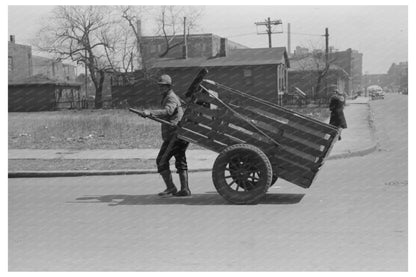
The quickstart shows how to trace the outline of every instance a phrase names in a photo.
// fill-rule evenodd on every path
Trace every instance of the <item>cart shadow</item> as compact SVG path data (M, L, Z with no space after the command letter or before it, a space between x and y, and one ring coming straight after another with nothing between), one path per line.
M107 203L111 206L128 205L205 205L235 205L228 202L218 194L216 193L207 192L202 194L194 194L189 197L162 197L155 195L113 195L91 196L87 196L76 198L76 201L71 203ZM295 204L300 202L304 196L304 194L287 194L269 193L257 204Z

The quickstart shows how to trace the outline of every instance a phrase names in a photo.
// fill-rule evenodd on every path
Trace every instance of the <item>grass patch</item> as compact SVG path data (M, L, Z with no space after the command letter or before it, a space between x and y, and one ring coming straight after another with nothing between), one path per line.
M24 148L35 149L102 149L159 148L161 144L160 133L160 126L157 122L143 119L132 113L125 110L83 110L81 111L64 111L29 113L9 113L9 134L8 138L9 148L20 149Z
M160 124L151 120L142 118L126 110L84 110L78 111L74 110L47 112L19 113L8 113L8 143L9 149L72 149L76 150L97 149L134 149L159 148L162 143L160 131ZM329 117L329 109L320 107L306 107L304 108L293 108L293 110L312 117L321 121L326 122ZM202 149L198 145L191 144L189 149Z

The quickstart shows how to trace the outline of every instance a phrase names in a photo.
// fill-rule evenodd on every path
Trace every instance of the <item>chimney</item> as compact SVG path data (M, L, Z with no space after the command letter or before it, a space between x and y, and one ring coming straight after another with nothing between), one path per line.
M10 41L11 43L15 43L15 35L10 35Z
M291 27L290 23L288 23L287 28L287 36L288 52L289 56L291 56Z
M220 46L219 55L220 57L224 57L226 56L226 52L227 40L226 38L220 38Z

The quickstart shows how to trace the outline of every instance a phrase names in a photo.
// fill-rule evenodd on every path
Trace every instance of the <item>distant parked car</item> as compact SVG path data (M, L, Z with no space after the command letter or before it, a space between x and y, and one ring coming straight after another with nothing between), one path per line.
M367 89L368 92L370 97L374 100L375 99L384 99L384 96L385 94L383 90L380 86L374 85L373 86L369 86Z

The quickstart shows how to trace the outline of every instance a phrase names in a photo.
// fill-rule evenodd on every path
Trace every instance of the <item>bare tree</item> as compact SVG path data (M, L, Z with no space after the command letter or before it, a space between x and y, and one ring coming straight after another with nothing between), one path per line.
M323 89L321 89L322 85L322 83L326 78L328 74L331 64L336 60L334 59L333 59L326 61L325 60L323 51L314 51L316 52L312 53L312 58L315 65L316 73L317 74L316 81L315 91L319 96L322 92L323 90L327 91L327 84L326 86L325 84Z
M38 33L38 39L36 43L38 50L54 54L58 60L62 60L69 59L75 62L84 64L88 69L93 83L95 87L95 108L102 108L102 95L104 79L107 72L112 72L116 66L114 62L117 55L116 45L120 40L120 32L114 29L115 23L114 15L109 7L103 6L58 6L52 12L52 14L47 23Z
M127 47L127 40L132 37L136 40L133 43L129 42L131 54L137 57L138 68L142 70L147 77L147 67L144 60L143 55L143 45L141 35L142 37L141 30L141 23L144 16L146 14L149 12L150 8L146 6L121 6L120 9L122 19L127 23L128 27L128 31L126 31L126 37L125 39ZM134 49L134 45L135 47L135 52Z
M198 25L198 21L203 13L203 8L196 6L161 6L159 15L156 19L158 29L157 33L164 37L165 44L165 48L163 52L158 57L164 57L168 54L170 50L176 47L184 44L185 37L184 36L185 32L188 36L191 31L196 29ZM182 40L178 41L175 39L182 35ZM184 21L185 23L185 31L184 28Z
M331 66L335 61L335 58L330 58L327 62L325 59L325 55L323 50L319 49L313 49L311 54L310 52L300 56L294 56L292 59L292 63L298 68L300 72L304 72L303 75L302 82L310 84L314 89L315 95L320 96L327 90L327 85L322 83L325 81L329 74Z

